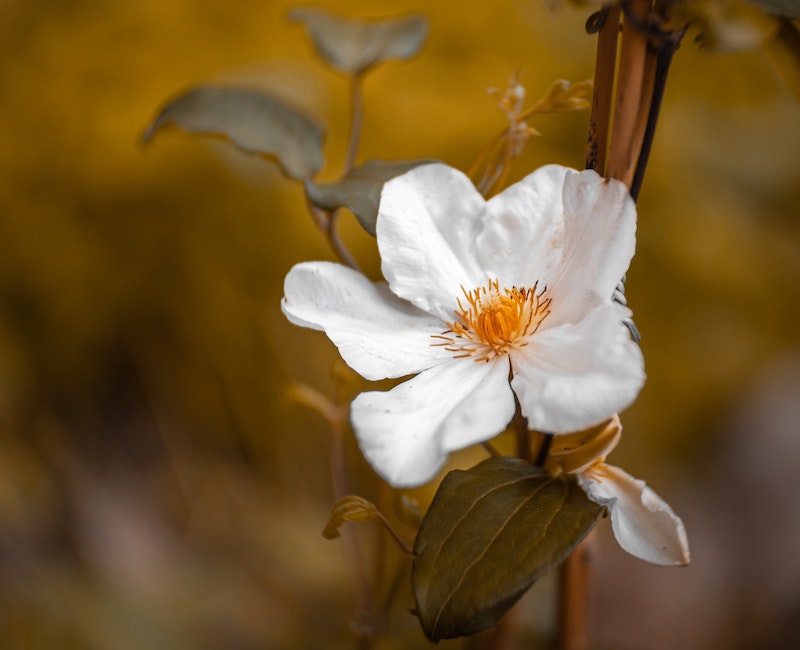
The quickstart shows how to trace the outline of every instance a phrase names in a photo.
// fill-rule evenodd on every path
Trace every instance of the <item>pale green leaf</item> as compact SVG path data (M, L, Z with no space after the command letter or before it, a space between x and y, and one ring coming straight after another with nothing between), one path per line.
M306 192L310 201L323 210L332 211L344 206L351 210L367 232L374 236L381 191L387 181L419 165L435 162L431 159L408 161L384 161L375 159L355 168L340 181L328 184L316 184L310 181L306 182Z
M474 634L494 625L534 582L549 569L564 559L595 525L605 508L590 501L572 477L564 474L553 476L520 460L495 456L467 471L452 471L444 478L423 521L416 539L412 579L418 614L426 635L433 641Z
M340 529L345 523L352 522L363 522L372 521L380 518L377 508L369 501L359 496L349 495L336 502L332 509L330 518L323 531L323 536L327 539L334 539L340 536Z
M163 127L172 124L187 132L224 137L246 152L264 156L276 161L288 177L299 180L311 179L323 165L322 149L323 129L315 122L277 98L257 90L221 87L199 87L190 90L166 105L145 132L143 138L146 143Z
M424 16L416 15L396 19L370 20L344 17L319 8L299 7L289 12L289 18L305 25L319 55L337 70L356 75L381 62L392 59L407 59L415 55L423 46L428 30L428 22Z

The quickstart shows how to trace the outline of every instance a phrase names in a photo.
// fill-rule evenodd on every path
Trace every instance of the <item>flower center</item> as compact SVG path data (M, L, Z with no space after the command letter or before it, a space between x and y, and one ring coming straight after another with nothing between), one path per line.
M544 298L545 290L537 291L538 283L531 288L505 288L501 291L497 280L489 280L485 286L468 291L462 286L463 298L457 298L458 308L455 313L456 319L447 323L448 329L440 335L433 336L437 341L433 346L443 346L449 351L456 353L455 358L472 357L477 361L488 361L498 355L508 353L512 348L525 346L528 339L538 328L549 312L550 298Z

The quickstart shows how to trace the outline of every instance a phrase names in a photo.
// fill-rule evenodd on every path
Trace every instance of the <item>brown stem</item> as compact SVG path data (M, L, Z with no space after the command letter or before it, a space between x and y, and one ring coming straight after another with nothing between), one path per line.
M377 514L380 521L401 550L406 554L413 555L413 550L409 547L392 526L382 513L378 512Z
M586 156L586 169L595 169L601 175L605 175L606 160L611 120L611 111L613 96L613 85L615 72L620 15L621 11L618 4L605 8L601 18L603 22L598 34L597 55L595 70L592 110L590 118L590 130Z
M558 637L558 650L587 650L589 646L589 595L591 544L591 534L577 546L560 567L560 577Z
M372 648L372 636L374 632L375 618L373 607L372 589L363 564L363 555L357 532L353 529L343 529L341 533L345 562L349 565L354 592L354 609L352 627L357 637L358 648ZM332 422L330 458L334 499L338 501L349 493L344 450L345 417L336 422Z
M517 403L516 411L512 423L512 429L516 437L517 457L527 462L531 461L530 436L530 432L528 429L526 418L522 415L519 403Z
M647 121L636 169L630 190L633 198L637 200L640 192L653 143L656 125L664 95L668 73L674 53L678 48L686 28L666 34L657 47L656 62L653 78L653 86Z
M647 35L641 27L650 9L650 0L631 0L627 4L627 14L623 22L616 98L611 139L608 156L607 176L618 179L630 188L638 153L643 137L643 123L640 119L647 49Z

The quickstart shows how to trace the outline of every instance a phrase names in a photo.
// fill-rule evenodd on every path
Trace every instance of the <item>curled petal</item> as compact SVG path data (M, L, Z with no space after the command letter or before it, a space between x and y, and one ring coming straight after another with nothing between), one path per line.
M586 470L599 461L604 461L606 457L617 445L621 437L621 425L619 417L617 414L593 427L576 432L555 436L552 442L544 469L556 474L560 471L568 473L579 473Z
M627 552L651 563L668 566L682 566L689 564L690 556L687 535L682 521L672 510L669 505L642 481L635 479L621 469L601 463L578 475L579 483L591 500L608 508L614 533L619 543Z
M432 164L418 167L387 182L382 191L376 228L384 275L394 292L427 312L438 315L443 321L452 320L457 298L462 295L461 286L470 289L485 283L486 275L479 265L474 245L486 210L486 202L464 174L443 164Z
M361 274L341 265L325 262L310 262L296 265L286 277L282 305L283 311L290 321L298 325L324 331L336 346L345 362L365 378L371 380L399 377L418 372L451 357L443 348L432 346L432 335L439 334L445 326L440 321L394 295L385 283L373 283Z
M351 404L351 419L362 453L378 474L395 487L408 487L422 484L432 479L443 465L449 452L487 440L502 431L513 416L515 403L508 381L508 363L501 357L492 362L475 362L470 360L456 359L428 370L386 392L366 392L359 395Z
M643 356L638 346L632 342L622 322L628 310L614 304L607 304L596 309L576 325L566 325L537 332L526 345L512 351L511 358L513 373L512 385L531 428L552 433L567 433L592 426L627 407L637 396L645 380Z
M531 287L538 282L541 287L547 286L553 278L561 257L564 235L564 228L562 200L564 181L569 169L558 165L548 165L538 169L488 201L488 211L483 230L478 239L478 250L482 263L489 275L500 279L506 286Z
M564 244L557 277L547 287L550 294L555 297L548 321L548 327L566 323L576 323L596 306L609 300L617 284L627 270L635 250L636 207L624 184L614 179L603 178L591 169L578 172L570 170L565 177L563 191Z

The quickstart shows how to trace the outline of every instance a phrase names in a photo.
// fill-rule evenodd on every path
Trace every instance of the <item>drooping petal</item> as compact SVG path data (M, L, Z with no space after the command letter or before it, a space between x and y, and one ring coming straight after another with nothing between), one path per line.
M640 349L631 339L622 322L628 311L616 304L608 304L597 308L576 325L566 325L538 332L530 338L525 346L512 350L511 359L513 373L512 386L531 428L552 433L565 433L589 427L625 408L636 398L645 380L643 356Z
M635 479L620 468L601 464L578 475L578 481L591 500L608 508L614 533L621 546L632 555L656 564L671 566L689 564L690 556L687 535L682 521L673 511L670 506L642 481Z
M461 286L470 289L485 284L486 276L477 259L475 243L486 208L486 202L466 176L459 171L441 164L433 164L418 167L389 181L382 190L376 229L383 274L396 294L428 312L439 316L444 321L452 321L457 298L462 296Z
M488 210L483 229L478 239L478 251L483 266L491 276L499 279L504 286L531 287L538 281L543 289L553 278L561 258L564 235L564 226L562 201L564 181L569 169L558 165L548 165L538 169L488 201Z
M501 356L490 362L477 362L467 359L456 359L428 370L386 392L366 392L359 395L351 404L351 419L362 453L378 474L395 487L407 487L420 485L432 479L443 465L449 452L489 439L503 430L512 417L515 409L514 398L508 382L508 362Z
M614 179L605 179L591 169L579 172L571 171L565 177L563 192L564 246L557 276L547 287L553 303L546 327L551 327L566 323L576 323L599 304L610 300L616 286L627 270L635 250L636 207L624 184Z
M385 283L373 283L361 274L346 267L328 262L311 262L296 265L285 278L282 310L291 322L301 326L324 331L336 346L345 362L365 378L372 380L398 377L415 373L452 358L452 354L432 344L437 340L430 337L447 328L442 322L394 295Z

